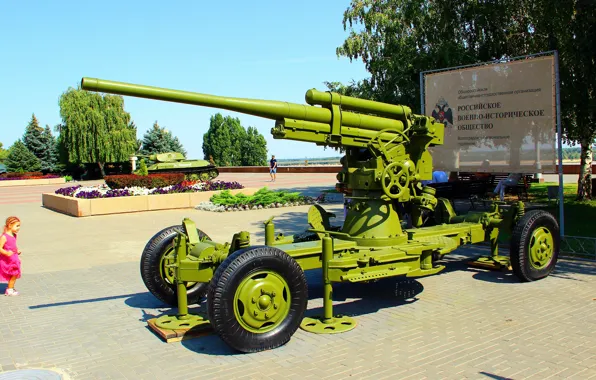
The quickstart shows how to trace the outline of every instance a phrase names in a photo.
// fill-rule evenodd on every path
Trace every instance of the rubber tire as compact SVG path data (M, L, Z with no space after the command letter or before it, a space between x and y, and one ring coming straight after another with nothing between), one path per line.
M147 289L157 298L163 302L171 306L177 306L177 293L175 285L166 282L161 276L159 267L161 258L170 244L173 242L177 232L183 232L183 225L176 225L165 228L154 235L147 243L143 251L140 262L140 270L142 279ZM193 287L187 290L187 299L189 305L198 303L206 294L208 287L208 283L196 283ZM202 230L197 229L200 238L205 237L210 240L210 239Z
M279 347L287 343L298 328L303 319L307 307L308 297L308 286L304 272L293 258L278 248L265 246L254 246L236 251L219 266L210 283L207 296L208 316L214 330L222 340L235 350L246 353L258 352ZM262 334L254 333L246 330L237 321L234 312L234 297L238 284L249 274L264 269L271 270L283 276L290 289L291 299L289 314L281 324L275 329Z
M514 228L510 244L510 259L513 272L522 282L529 282L539 280L548 276L554 269L558 259L560 243L559 229L557 221L552 214L542 210L532 210L525 214L519 221ZM529 248L532 232L538 227L544 227L548 229L553 237L554 251L550 262L545 268L538 270L532 267L529 261Z

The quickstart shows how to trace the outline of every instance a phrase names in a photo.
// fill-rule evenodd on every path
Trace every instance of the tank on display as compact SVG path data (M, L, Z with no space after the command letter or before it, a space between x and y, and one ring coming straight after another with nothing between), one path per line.
M89 78L82 78L82 89L223 109L271 119L275 122L271 132L274 139L283 139L342 149L345 153L337 174L337 187L347 201L345 221L337 226L332 223L333 215L318 204L311 205L307 213L308 226L298 235L276 233L273 217L264 221L264 242L255 242L249 231L238 231L225 242L214 242L207 233L212 221L183 219L181 223L161 229L148 241L140 260L141 277L149 291L160 300L178 308L178 312L159 317L154 324L159 328L175 331L212 328L225 343L240 352L255 352L276 348L288 343L298 328L314 333L338 333L354 329L358 319L348 315L338 315L333 312L333 282L365 283L391 277L417 278L441 273L448 264L443 258L464 245L487 243L491 256L480 257L476 261L499 268L510 268L520 281L535 281L547 277L555 268L559 251L559 227L556 219L546 211L525 209L523 202L503 203L494 201L488 211L475 211L457 215L449 199L435 196L437 190L421 182L432 179L433 158L428 148L443 144L445 126L431 117L414 114L409 107L366 100L313 89L306 92L306 105L270 100L261 100L218 96ZM323 307L318 316L305 317L309 296L305 271L321 269L323 288ZM501 231L510 235L509 255L499 255L498 238ZM188 305L198 303L206 297L207 317L189 313ZM420 314L420 318L439 320L445 316Z
M205 181L215 179L219 174L217 167L213 165L207 160L186 159L182 153L176 152L166 152L162 153L147 155L138 155L135 157L147 159L145 160L150 162L147 165L147 169L149 173L184 173L187 178Z

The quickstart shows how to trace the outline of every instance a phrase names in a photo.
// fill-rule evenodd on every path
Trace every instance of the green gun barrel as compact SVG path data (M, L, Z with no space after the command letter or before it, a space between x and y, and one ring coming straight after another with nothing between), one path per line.
M87 90L152 99L224 109L279 121L288 120L305 121L311 125L329 130L330 125L338 123L342 126L372 131L377 131L388 129L403 131L406 119L398 120L343 111L339 114L340 120L333 120L335 114L329 108L278 101L226 97L133 84L85 77L81 81L81 88Z
M305 97L306 102L311 105L318 105L329 106L333 104L340 105L343 110L349 110L376 114L382 116L399 119L405 122L411 117L412 113L411 109L407 106L390 104L340 95L335 93L319 91L315 89L307 90Z

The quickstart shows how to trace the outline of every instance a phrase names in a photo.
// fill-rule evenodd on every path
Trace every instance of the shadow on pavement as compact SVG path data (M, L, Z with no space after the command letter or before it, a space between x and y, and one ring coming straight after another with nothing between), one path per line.
M478 373L480 374L490 378L497 380L512 380L511 378L505 377L500 376L483 371L482 371Z
M342 283L333 285L333 313L355 317L375 313L380 309L399 306L412 303L418 300L416 296L424 290L422 284L415 280L409 279L393 279L380 280L372 283ZM245 355L244 353L238 352L231 348L222 340L212 332L212 334L195 339L183 340L181 344L192 351L209 355ZM322 298L323 288L321 282L309 277L315 277L320 278L320 271L309 271L307 279L309 284L309 300ZM323 307L315 307L306 311L304 316L312 316L323 315ZM336 302L348 300L345 304Z
M88 299L70 301L36 305L29 306L29 309L37 309L53 307L66 306L78 304L82 304L98 302L107 301L124 298L137 296L144 293L132 293L134 294L129 294L113 296L103 297Z

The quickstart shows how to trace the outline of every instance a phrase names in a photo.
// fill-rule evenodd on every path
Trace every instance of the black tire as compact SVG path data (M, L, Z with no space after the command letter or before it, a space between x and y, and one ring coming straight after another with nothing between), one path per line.
M553 215L543 210L532 210L525 214L519 221L514 228L510 244L510 257L512 269L515 275L523 282L535 281L546 277L554 270L558 257L560 244L559 227L557 222ZM552 239L545 237L544 240L548 240L545 246L552 251L551 257L541 266L532 262L531 249L531 245L536 244L532 234L542 232L550 232Z
M177 306L177 296L176 285L169 282L162 277L160 265L162 257L171 247L177 232L183 232L183 225L176 225L165 228L154 235L147 243L143 251L140 262L140 269L142 280L149 291L157 298L163 302L171 306ZM189 305L198 303L206 294L208 287L208 283L195 283L187 288L187 297ZM198 229L199 238L204 238L211 239L204 233Z
M304 316L308 300L308 286L303 270L291 256L274 247L258 246L238 250L230 256L219 266L210 283L207 298L209 319L214 330L224 342L234 349L241 352L257 352L277 348L287 343L298 328ZM269 271L272 276L280 276L286 283L289 290L290 300L287 304L288 309L287 314L282 320L269 331L264 327L262 333L251 331L244 327L235 314L235 306L247 313L247 307L241 301L235 304L234 300L237 289L244 279L263 270ZM287 294L284 290L282 298L287 301ZM274 303L281 298L275 298L270 302Z

